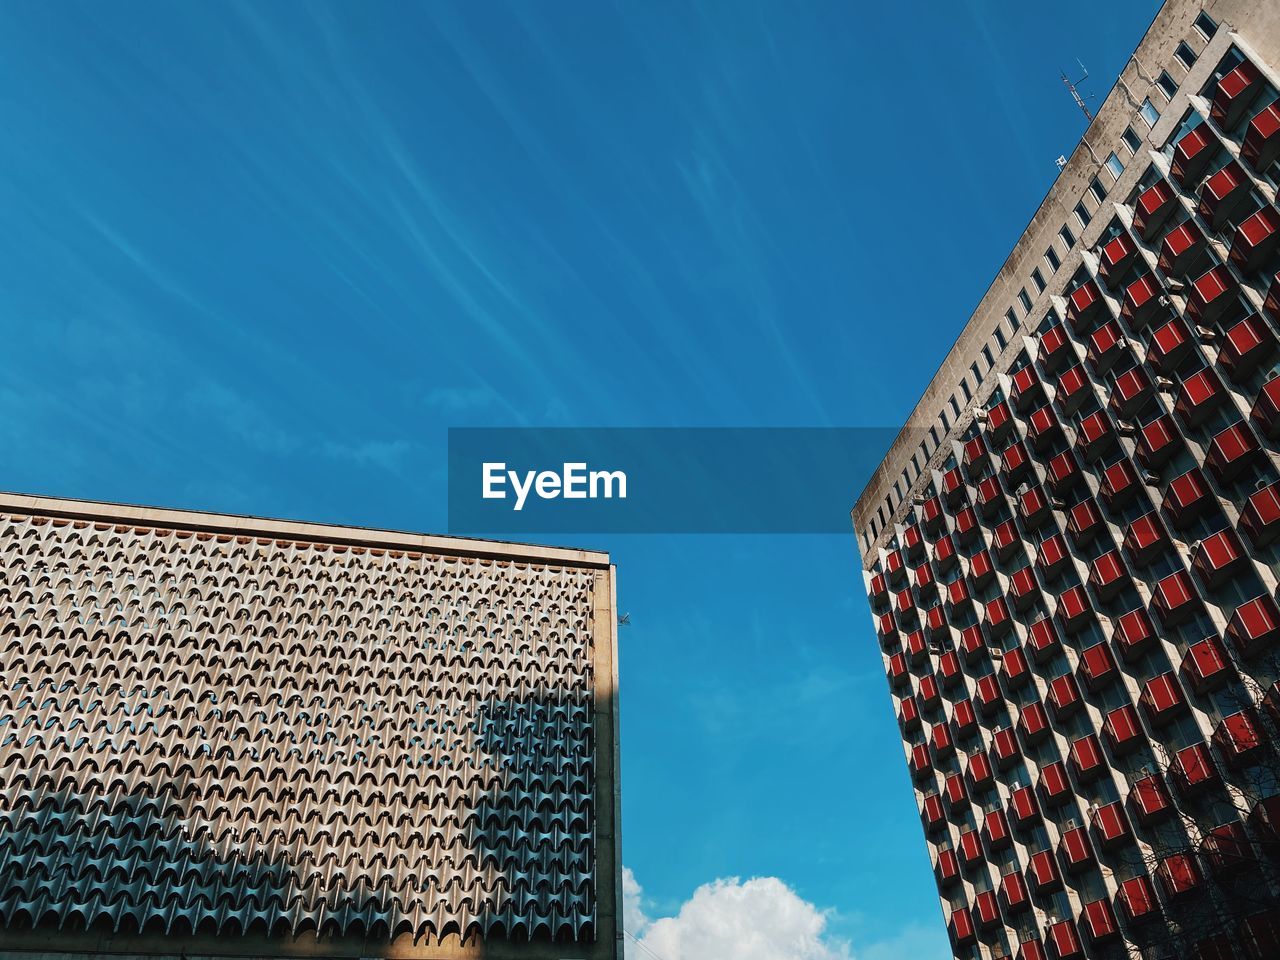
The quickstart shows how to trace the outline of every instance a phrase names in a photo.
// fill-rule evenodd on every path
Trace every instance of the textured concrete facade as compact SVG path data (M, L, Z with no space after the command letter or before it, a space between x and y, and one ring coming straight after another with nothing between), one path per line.
M172 955L613 958L620 957L614 576L606 554L288 522L5 495L0 500L0 953Z
M944 914L957 958L1280 958L1280 236L1280 7L1275 4L1167 2L852 512L875 627Z

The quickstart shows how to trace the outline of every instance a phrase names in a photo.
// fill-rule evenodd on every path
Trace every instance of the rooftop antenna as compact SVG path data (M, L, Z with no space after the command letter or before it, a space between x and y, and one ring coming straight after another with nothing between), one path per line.
M1061 80L1067 88L1076 104L1090 123L1094 120L1094 115L1086 104L1086 98L1082 97L1078 89L1079 85L1089 78L1088 72L1081 62L1077 60L1083 75L1076 81L1071 81L1065 72L1061 72ZM1093 99L1091 94L1087 99Z

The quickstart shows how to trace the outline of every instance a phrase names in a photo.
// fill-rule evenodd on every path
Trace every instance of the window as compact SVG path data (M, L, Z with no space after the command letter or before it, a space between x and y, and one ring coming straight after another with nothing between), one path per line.
M940 412L940 420L942 427L944 437L949 427L949 422L945 410Z
M975 388L981 385L982 378L982 374L976 360L970 367L974 380ZM967 380L961 383L965 393L965 399L968 400L972 398L967 387Z
M982 349L982 355L986 361L987 369L989 369L994 366L994 359L989 346L984 345Z
M1003 332L998 325L994 332L994 337L998 345L998 346L1002 351L1005 347L1007 342Z
M1175 51L1174 56L1183 67L1189 70L1194 64L1197 58L1195 54L1185 42L1180 42Z
M1107 194L1106 190L1096 176L1090 180L1089 189L1090 192L1099 204L1105 202Z
M1061 265L1061 261L1054 249L1051 247L1044 252L1044 262L1048 265L1051 274L1056 272Z
M1018 328L1018 320L1014 309L1010 307L1005 316L1006 321L1009 327L1010 333L1015 332Z
M1218 25L1206 12L1201 11L1194 23L1195 28L1206 40L1210 39L1215 35Z
M1087 227L1090 221L1090 217L1082 201L1076 205L1074 212L1081 227L1082 228Z
M1105 166L1115 180L1118 180L1124 171L1124 166L1122 162L1113 151L1107 158L1104 163Z
M1025 289L1024 288L1019 291L1018 297L1019 301L1023 308L1024 312L1028 312L1031 310L1032 302Z
M960 415L960 407L953 394L953 396L949 399L950 406L952 410L954 417L958 419Z
M1076 239L1069 226L1065 225L1059 230L1059 236L1068 251L1075 245ZM1079 209L1077 209L1077 217L1079 214Z
M1157 83L1167 100L1172 100L1177 91L1178 86L1176 81L1169 75L1167 71L1162 71Z
M1126 128L1122 136L1123 143L1127 148L1131 155L1137 153L1141 147L1142 143L1141 139L1131 126Z
M1149 98L1145 99L1139 110L1140 115L1149 127L1154 127L1160 116L1160 114Z
M1045 291L1046 285L1043 276L1038 267L1032 271L1032 279L1039 293Z

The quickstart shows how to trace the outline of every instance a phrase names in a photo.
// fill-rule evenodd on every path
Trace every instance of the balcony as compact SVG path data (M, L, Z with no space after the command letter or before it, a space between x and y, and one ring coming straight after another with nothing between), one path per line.
M1243 921L1242 932L1247 945L1246 949L1251 960L1263 960L1263 958L1280 956L1280 910L1273 907L1252 915Z
M941 529L943 517L941 499L935 496L925 501L922 507L923 526L930 535L936 536Z
M982 842L979 832L974 828L961 834L959 844L959 855L962 864L966 869L970 869L983 860Z
M1147 325L1156 314L1167 308L1161 301L1164 291L1152 273L1148 273L1129 284L1125 291L1122 306L1121 313L1134 331Z
M1039 587L1032 567L1028 565L1015 572L1010 579L1010 592L1016 609L1023 612L1033 606L1040 594Z
M966 739L977 730L977 719L972 702L967 699L956 701L953 711L952 722L953 731L957 741Z
M1064 414L1071 416L1091 394L1088 378L1081 364L1076 364L1065 371L1057 380L1055 391L1055 398Z
M1090 566L1089 585L1098 597L1105 602L1114 599L1131 581L1119 552L1113 549L1097 558Z
M904 654L896 653L890 659L888 669L888 678L892 688L901 691L909 685L910 676L906 659Z
M1043 767L1040 772L1039 785L1041 798L1046 807L1058 807L1072 797L1072 789L1065 766L1061 761L1056 761Z
M1042 367L1049 373L1056 373L1075 358L1076 352L1063 324L1058 323L1046 330L1039 338L1037 357Z
M1074 542L1079 548L1088 545L1102 526L1102 519L1096 504L1091 500L1084 500L1072 507L1068 512L1068 519L1067 528Z
M992 543L995 549L997 557L1003 562L1008 561L1017 551L1021 543L1021 537L1013 521L1007 520L996 527L992 535Z
M1244 825L1240 820L1233 820L1212 829L1205 837L1201 847L1201 855L1210 872L1216 876L1228 875L1258 864Z
M983 830L988 847L993 851L1006 848L1012 843L1007 817L1002 810L994 810L987 813L984 818Z
M1055 612L1055 616L1060 627L1068 635L1074 635L1094 619L1085 589L1078 585L1068 589L1059 595Z
M1027 476L1030 468L1030 458L1023 442L1019 441L1010 445L1001 455L1003 473L1007 484L1012 488L1016 488L1019 482Z
M1137 247L1132 238L1126 233L1121 233L1104 245L1099 253L1099 261L1098 274L1110 288L1114 288L1120 277L1136 258Z
M1043 663L1050 659L1061 650L1061 642L1054 621L1049 618L1042 618L1031 625L1029 629L1026 643L1034 662Z
M972 606L972 595L968 580L962 576L947 585L947 601L953 614L968 609Z
M1243 141L1241 157L1260 174L1280 155L1280 101L1276 101L1264 109L1250 122Z
M1052 923L1045 934L1050 945L1053 956L1058 960L1082 960L1084 955L1079 936L1074 923L1070 919Z
M933 708L939 705L941 698L938 682L933 675L926 675L920 679L918 690L918 697L922 705L928 708Z
M947 506L953 510L963 502L965 497L964 478L958 466L944 473L941 481L942 493Z
M1132 462L1127 458L1122 458L1104 470L1099 491L1108 510L1119 511L1132 502L1141 488Z
M1194 468L1170 482L1161 505L1162 510L1175 529L1185 529L1194 523L1214 501L1210 494L1208 482L1199 468Z
M949 887L959 879L959 865L958 858L953 850L946 849L939 852L937 861L935 865L935 876L940 887Z
M1185 697L1173 671L1168 671L1154 678L1146 684L1141 695L1140 701L1151 725L1158 728L1167 725L1171 720L1185 712L1187 708Z
M1191 351L1193 341L1189 330L1184 320L1180 316L1175 316L1152 333L1147 352L1147 363L1166 376L1185 360Z
M927 647L924 636L923 631L914 631L905 638L904 648L910 662L914 666L923 662L927 657Z
M970 756L968 766L968 773L971 789L978 792L991 785L994 779L994 771L990 760L986 754L981 751Z
M1219 81L1214 92L1209 116L1221 129L1228 130L1234 127L1242 120L1251 104L1256 100L1264 85L1260 79L1257 68L1248 60L1244 60Z
M1067 566L1069 559L1066 549L1066 545L1061 535L1054 534L1042 541L1037 551L1036 565L1042 577L1048 580L1052 580ZM1034 588L1034 579L1031 584Z
M953 540L949 534L941 537L934 544L933 551L935 568L939 574L945 573L957 563L957 555Z
M1217 589L1227 580L1235 576L1245 564L1244 548L1237 534L1230 527L1203 539L1193 553L1192 565L1200 580L1208 589Z
M980 678L975 687L975 697L979 711L984 716L992 715L1003 699L996 676L993 674Z
M1245 318L1230 328L1225 334L1217 362L1235 383L1242 383L1252 376L1262 363L1269 360L1275 355L1277 344L1275 336L1259 316L1254 315Z
M1045 405L1034 411L1028 418L1027 435L1030 439L1034 448L1038 451L1043 451L1053 440L1061 435L1061 425L1057 416L1049 405Z
M967 664L971 665L978 661L985 652L987 643L981 624L975 624L966 628L961 632L960 649L961 654Z
M1261 389L1251 411L1250 418L1266 438L1273 440L1280 439L1280 377L1274 377L1266 382Z
M1167 817L1172 810L1172 804L1167 790L1158 774L1151 774L1135 781L1132 786L1127 802L1130 815L1144 825L1149 825Z
M1242 658L1250 660L1274 646L1280 635L1280 609L1270 595L1263 594L1239 606L1233 615L1226 631L1226 635Z
M969 559L969 578L977 589L983 589L994 578L994 568L989 553L985 550L980 550Z
M1030 907L1030 901L1026 882L1020 873L1014 872L1002 876L1000 884L1000 898L1003 903L1005 911L1010 914L1016 914Z
M1239 769L1255 763L1264 752L1266 743L1258 714L1251 707L1227 716L1220 721L1213 734L1213 744L1225 764L1232 769Z
M1126 530L1123 546L1131 561L1136 567L1147 567L1155 558L1171 549L1168 535L1158 513L1153 511L1133 521Z
M902 554L896 550L887 553L884 559L886 575L891 583L897 583L901 582L905 575L905 566Z
M1027 871L1027 879L1032 890L1041 895L1061 889L1062 883L1058 869L1051 851L1043 850L1031 856Z
M1091 327L1096 318L1105 315L1105 301L1096 282L1091 279L1078 286L1069 294L1066 312L1066 319L1076 333L1082 333Z
M1109 407L1117 417L1126 418L1131 417L1143 408L1155 394L1155 388L1150 376L1142 366L1135 367L1117 377L1109 397Z
M1084 905L1080 921L1087 938L1091 944L1102 944L1117 939L1120 931L1116 918L1109 901L1105 899L1100 899Z
M909 732L920 729L921 723L918 704L914 697L908 696L902 700L900 707L899 720L901 726L904 731Z
M985 438L980 434L965 442L963 458L965 466L972 474L981 470L989 460L989 450Z
M1232 160L1207 179L1200 191L1199 213L1202 219L1210 225L1212 229L1218 230L1238 212L1242 203L1248 200L1251 186L1251 181L1238 162Z
M914 780L922 780L933 777L933 765L929 748L927 744L918 744L912 747L909 763L910 772Z
M1243 274L1250 274L1259 270L1275 251L1280 240L1280 213L1271 205L1264 205L1261 209L1243 221L1237 229L1230 247L1229 259Z
M1174 754L1170 767L1170 774L1181 795L1185 798L1193 797L1220 783L1220 779L1207 746L1203 742L1185 747Z
M1160 908L1151 883L1146 875L1138 875L1121 882L1116 896L1117 906L1127 921L1132 924L1140 924L1160 915Z
M1029 786L1023 786L1012 791L1009 804L1010 813L1015 825L1019 828L1027 826L1040 819L1040 812L1033 788Z
M1096 693L1113 682L1118 675L1118 670L1110 647L1105 643L1098 643L1084 650L1081 655L1078 669L1082 682L1091 693Z
M1177 853L1163 859L1156 868L1156 876L1162 888L1166 900L1173 900L1187 895L1195 891L1202 884L1199 870L1192 855L1188 853Z
M1238 423L1227 428L1212 438L1205 462L1216 477L1224 484L1232 481L1262 456L1257 439L1245 423ZM1256 422L1258 410L1255 406L1254 417Z
M1153 624L1147 611L1141 606L1122 615L1118 621L1112 638L1113 642L1126 662L1134 662L1144 654L1153 644L1156 636Z
M1008 402L1000 401L987 410L987 431L993 442L1000 443L1007 436L1012 427L1012 414Z
M1087 462L1095 462L1106 454L1114 451L1118 444L1116 431L1110 419L1105 412L1100 410L1082 419L1078 428L1076 444Z
M1198 267L1203 270L1206 245L1204 234L1194 221L1187 220L1173 229L1161 243L1157 267L1165 277L1174 278L1185 276Z
M939 658L938 672L943 686L948 689L954 688L961 681L963 674L958 655L953 651L948 651Z
M1128 350L1128 344L1118 324L1113 320L1108 320L1089 335L1086 351L1086 359L1099 377L1109 371Z
M1207 367L1183 381L1175 405L1175 412L1188 428L1197 428L1226 400L1227 393L1217 372L1211 367Z
M964 777L961 773L954 773L947 776L944 782L943 796L955 819L959 820L968 806L968 795Z
M1091 734L1074 740L1071 747L1071 761L1072 769L1078 782L1087 783L1097 778L1105 769L1105 761L1100 743L1096 735Z
M1142 731L1136 711L1131 705L1126 704L1109 711L1104 721L1104 735L1113 754L1118 755L1125 755L1144 743L1146 738Z
M972 507L965 507L956 514L955 525L955 540L962 545L968 545L974 541L978 533L978 523L977 516Z
M1225 266L1216 266L1194 280L1188 291L1185 313L1188 319L1197 324L1211 326L1236 299L1234 296L1235 282Z
M1043 386L1039 376L1034 366L1028 365L1012 374L1012 381L1011 392L1015 407L1019 412L1024 412L1043 400L1044 394Z
M948 633L949 629L943 605L939 604L927 609L925 625L930 637L935 639Z
M1171 169L1172 178L1184 189L1190 191L1194 189L1209 164L1218 153L1220 145L1205 123L1201 124L1182 137L1176 144Z
M899 624L904 627L911 625L916 620L916 611L914 597L909 588L896 594L894 606Z
M1177 207L1175 190L1165 181L1161 180L1140 194L1135 204L1134 229L1141 233L1144 240L1151 241L1155 237L1170 215Z
M961 907L952 911L948 923L949 930L954 946L958 949L972 945L976 939L976 934L968 907Z
M1156 585L1151 605L1161 621L1166 628L1180 625L1202 610L1200 602L1194 591L1189 576L1182 570L1161 579Z
M923 797L921 816L927 834L937 834L945 824L945 816L942 805L941 797L937 794L931 794Z
M945 722L940 722L933 725L931 729L930 742L935 757L940 760L954 755L955 749L951 727Z
M1001 917L995 892L990 890L979 894L975 897L973 911L978 927L982 929L989 929L1001 925Z
M1038 702L1031 702L1021 709L1018 721L1019 732L1025 746L1029 747L1037 745L1047 738L1050 730L1047 714L1042 704Z
M992 753L995 761L995 765L998 769L1005 770L1017 762L1021 755L1014 729L1009 726L996 731L992 738Z
M1095 860L1086 829L1081 827L1066 830L1059 844L1059 856L1065 870L1069 873L1074 874L1082 872L1095 864Z
M1067 673L1051 681L1048 688L1048 700L1054 712L1055 719L1061 721L1069 718L1077 713L1082 706L1081 694L1073 674Z
M1018 499L1018 511L1024 522L1030 526L1037 526L1049 516L1049 501L1043 490L1039 487L1030 487Z
M1216 636L1210 636L1189 647L1183 658L1180 669L1183 677L1189 686L1198 694L1202 695L1222 689L1235 674L1223 645Z
M888 591L887 582L884 574L876 574L871 579L868 588L868 594L869 598L872 603L880 602L887 599Z
M1118 848L1129 842L1133 836L1121 802L1114 802L1094 809L1091 818L1091 825L1095 843L1103 850L1110 851Z
M912 576L923 599L937 597L937 586L932 568L927 561L914 569Z

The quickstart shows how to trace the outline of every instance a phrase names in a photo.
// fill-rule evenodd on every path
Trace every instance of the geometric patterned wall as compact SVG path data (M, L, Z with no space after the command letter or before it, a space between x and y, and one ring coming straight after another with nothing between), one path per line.
M215 532L0 513L0 894L0 928L137 933L161 937L242 936L440 940L596 940L598 888L596 828L596 771L595 598L599 569Z

